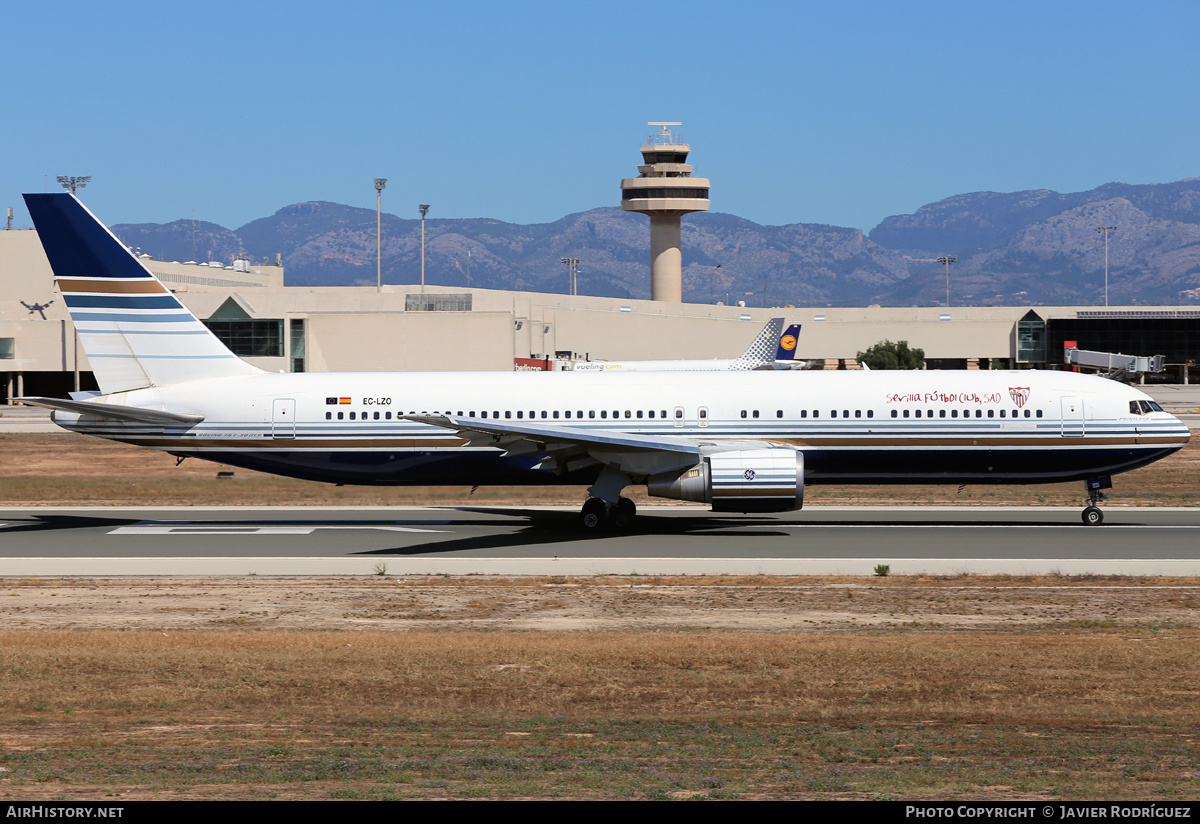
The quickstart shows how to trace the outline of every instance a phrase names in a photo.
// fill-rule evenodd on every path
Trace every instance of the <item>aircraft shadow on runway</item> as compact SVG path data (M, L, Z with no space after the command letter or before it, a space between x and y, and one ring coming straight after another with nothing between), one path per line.
M143 519L131 518L106 518L91 516L40 516L35 516L26 523L12 523L15 519L10 519L9 524L0 529L0 534L6 534L22 532L30 532L98 528L115 528L140 523Z
M511 509L454 507L454 511L468 511L488 515L505 515L507 520L470 521L470 525L512 525L515 520L525 520L527 524L513 532L446 539L432 538L425 543L353 553L359 555L402 555L409 556L544 545L578 546L589 543L602 544L608 541L640 536L700 536L738 526L737 537L786 537L790 530L771 528L771 520L754 518L751 523L761 525L762 529L746 529L747 519L741 518L639 515L635 526L627 530L608 529L597 532L586 532L578 525L578 515L570 512L551 512ZM722 533L727 539L730 533Z

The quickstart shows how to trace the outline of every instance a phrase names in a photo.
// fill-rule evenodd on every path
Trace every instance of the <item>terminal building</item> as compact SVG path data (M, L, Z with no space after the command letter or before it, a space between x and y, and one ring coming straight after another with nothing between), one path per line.
M699 359L737 357L772 316L803 324L796 355L812 368L857 368L856 355L882 340L903 341L926 352L927 368L1062 368L1064 346L1070 342L1083 349L1166 356L1168 382L1187 382L1200 353L1200 310L1171 307L952 307L758 308L449 287L386 285L382 287L284 287L282 267L239 260L220 267L143 259L143 263L237 354L270 371L478 371L570 367L574 360ZM96 388L38 237L33 229L0 232L0 403L22 395L66 396L71 391Z

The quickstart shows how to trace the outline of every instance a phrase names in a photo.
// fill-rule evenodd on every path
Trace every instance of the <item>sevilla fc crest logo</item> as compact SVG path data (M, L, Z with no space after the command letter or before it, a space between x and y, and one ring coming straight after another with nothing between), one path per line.
M1018 408L1022 408L1028 400L1030 392L1030 387L1010 387L1009 392L1012 399Z

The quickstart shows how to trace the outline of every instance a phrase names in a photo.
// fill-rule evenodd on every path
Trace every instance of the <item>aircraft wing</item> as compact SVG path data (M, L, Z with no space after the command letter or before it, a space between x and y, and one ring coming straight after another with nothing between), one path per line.
M89 401L83 401L41 397L21 397L15 399L30 405L115 420L164 425L193 424L202 422L205 418L198 414L176 413L152 409Z
M630 475L651 475L690 467L700 462L704 455L730 448L742 448L732 444L709 442L689 438L641 435L613 430L589 429L532 423L516 423L436 415L411 415L404 418L455 431L472 446L489 446L501 449L512 455L546 455L539 468L563 471L581 469L589 466L611 464Z

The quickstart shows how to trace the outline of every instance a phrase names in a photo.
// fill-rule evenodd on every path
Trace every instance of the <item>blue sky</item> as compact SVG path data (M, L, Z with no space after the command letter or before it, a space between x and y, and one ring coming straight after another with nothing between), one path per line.
M17 224L29 223L19 193L54 188L56 174L94 175L83 199L106 223L161 222L194 217L234 228L297 201L326 200L374 208L373 177L388 177L384 211L415 218L419 202L432 204L430 217L489 217L516 223L546 222L589 208L619 205L619 178L633 175L649 120L681 121L698 174L712 179L712 208L766 224L823 223L870 229L884 218L960 192L1041 188L1079 192L1110 181L1156 184L1199 175L1200 4L1192 0L1153 2L745 2L507 2L407 3L116 2L7 4L0 33L5 78L0 96L0 206L17 206Z

